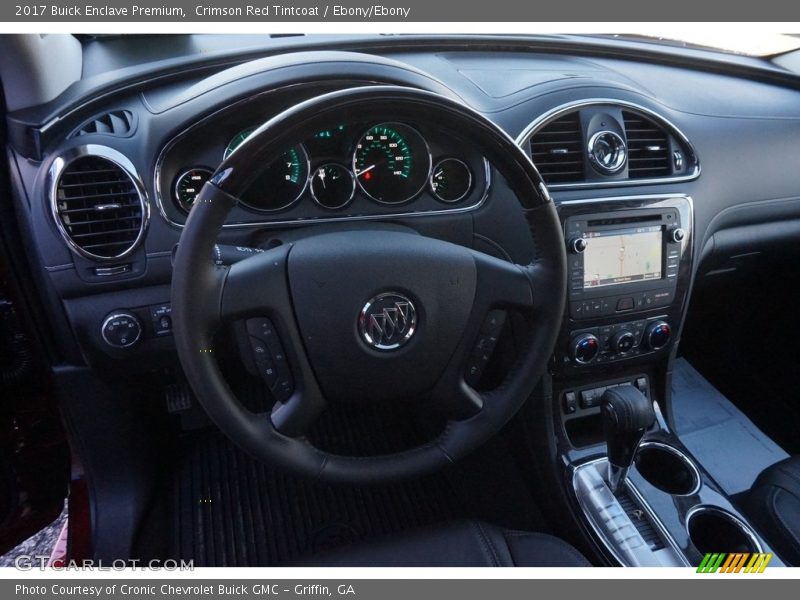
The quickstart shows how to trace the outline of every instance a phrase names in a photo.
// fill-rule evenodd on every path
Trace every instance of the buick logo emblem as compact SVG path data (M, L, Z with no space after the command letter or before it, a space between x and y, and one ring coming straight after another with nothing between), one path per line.
M412 302L406 297L399 293L381 293L368 301L362 309L359 315L358 324L360 336L367 345L377 350L395 350L408 342L416 331L417 319L416 310Z

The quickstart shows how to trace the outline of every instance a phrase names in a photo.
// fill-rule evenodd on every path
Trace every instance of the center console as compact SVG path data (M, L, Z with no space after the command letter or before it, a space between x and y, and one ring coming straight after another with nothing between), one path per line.
M554 428L556 435L560 478L584 531L610 563L628 566L698 566L706 553L771 553L768 546L684 446L669 425L670 366L679 337L691 283L693 216L692 198L682 195L663 195L560 202L559 209L568 257L568 300L551 370ZM610 434L609 399L615 397L619 408L622 396L631 398L656 416L631 437ZM770 564L781 564L776 556Z

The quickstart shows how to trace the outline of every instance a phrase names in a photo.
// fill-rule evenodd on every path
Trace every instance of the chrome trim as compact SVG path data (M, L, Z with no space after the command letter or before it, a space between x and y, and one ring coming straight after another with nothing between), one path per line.
M635 499L641 508L651 517L652 521L656 528L676 554L685 562L686 566L693 566L677 544L655 512L646 501L642 495L634 485L629 481L627 481L626 488Z
M104 319L101 325L101 335L106 344L114 348L127 348L136 344L142 336L143 329L142 324L138 317L130 313L124 312L120 312L118 313L113 313ZM139 330L135 338L127 344L119 345L111 342L107 337L105 331L105 327L110 321L121 317L132 318L138 325Z
M351 162L352 164L352 171L355 177L358 187L365 196L374 201L380 204L389 206L405 204L412 201L418 197L426 187L431 176L433 164L433 159L429 144L424 136L414 127L406 123L394 121L385 121L373 125L367 128L361 135L356 138L356 142ZM363 185L359 179L359 173L356 168L357 155L361 141L368 132L378 127L385 126L388 128L396 128L397 124L410 130L417 135L424 145L428 159L427 172L422 184L417 191L403 200L395 202L387 202L376 198L364 189Z
M361 338L372 349L383 351L395 350L405 345L416 332L417 320L416 308L411 300L402 294L395 292L384 292L370 299L360 311L358 319L358 327ZM402 316L403 324L401 331L406 330L401 339L391 343L383 342L386 337L385 325L389 321L392 325L392 333L394 329L395 322L391 320L391 311ZM379 323L375 314L371 313L370 310L376 302L388 298L394 298L394 309L383 308L380 314L383 318L383 324ZM402 314L401 304L406 304L408 311L408 316ZM388 335L390 341L393 335ZM377 329L378 335L374 335Z
M693 168L692 172L686 175L661 178L647 178L628 180L551 184L547 186L552 190L562 190L644 185L659 183L675 183L689 181L696 179L700 176L701 170L698 156L693 146L686 135L668 119L656 112L639 104L628 101L608 98L592 98L562 104L540 115L523 130L516 139L518 145L524 148L534 134L545 125L566 113L593 105L615 105L641 112L665 125L670 132L685 146L689 154L687 158Z
M105 146L94 144L87 144L68 149L54 159L48 171L46 185L49 201L51 215L58 231L65 242L74 253L94 261L107 262L124 259L133 254L143 242L149 224L150 214L150 207L144 186L133 163L124 155L115 149ZM105 159L119 167L131 180L138 195L142 214L141 226L137 237L125 251L111 257L100 256L87 251L80 247L70 236L59 216L57 191L61 176L65 169L78 159L87 156L95 156Z
M612 131L607 130L603 130L592 135L587 144L587 155L590 162L597 171L601 172L601 174L612 175L618 172L625 166L628 156L628 152L626 144L620 135ZM617 144L615 163L611 166L607 166L600 162L595 154L595 145L601 136L611 136Z
M350 204L354 197L356 188L357 186L356 179L351 169L337 162L328 162L319 166L315 169L313 174L309 173L309 193L316 204L322 208L328 210L338 210ZM314 191L313 180L315 174L329 166L334 166L343 169L349 177L351 182L351 190L349 196L344 202L337 206L333 207L322 204L317 197Z
M754 529L740 518L731 512L718 506L704 504L696 506L689 510L686 516L684 524L688 535L689 527L689 523L694 516L700 513L712 513L717 515L728 521L738 528L754 545L757 553L763 553L764 549ZM690 535L689 536L690 542L694 545Z
M601 464L607 462L607 457L600 457L572 467L572 485L573 491L584 516L583 522L588 524L594 534L595 539L604 545L618 563L623 566L627 566L614 546L610 542L604 532L600 531L598 527L586 513L583 504L578 496L578 489L576 484L578 472L582 469L592 467L602 473ZM640 507L650 517L651 521L662 537L678 558L682 560L686 566L692 566L690 562L649 504L630 481L626 479L624 483L625 488L634 498Z
M463 161L454 157L446 157L439 160L432 168L429 178L429 186L433 195L440 201L448 204L452 204L460 201L466 197L472 190L473 177L470 167ZM459 197L453 200L446 200L440 197L434 188L433 184L433 180L435 173L437 167L447 161L453 161L463 165L466 170L469 177L467 190Z
M666 443L655 441L645 441L640 444L637 450L637 455L642 449L651 448L657 448L675 456L691 471L695 479L695 484L689 492L680 494L669 493L673 496L690 496L696 494L702 486L702 481L699 470L693 461L687 455L677 448ZM649 483L658 489L660 488L648 480ZM636 457L634 455L634 465Z
M481 207L488 199L491 188L491 166L486 158L483 158L485 173L485 186L480 201L468 206L448 208L437 210L366 215L282 220L227 223L223 224L222 229L239 229L255 227L282 227L300 224L319 224L341 222L368 221L403 218L410 218L470 212ZM166 212L161 192L161 169L167 154L179 141L195 129L236 107L251 102L256 98L295 87L301 87L305 84L293 84L260 92L234 102L214 111L201 119L187 126L166 142L162 147L157 158L153 172L154 200L159 213L165 223L178 229L184 229L184 223L173 221ZM546 188L542 184L540 191L546 192Z

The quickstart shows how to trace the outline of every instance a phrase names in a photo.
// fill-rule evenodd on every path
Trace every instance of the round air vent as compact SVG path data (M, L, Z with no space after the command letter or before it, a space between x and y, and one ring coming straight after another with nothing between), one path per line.
M77 253L93 260L107 261L125 258L133 252L142 240L147 222L148 209L143 192L130 161L114 150L98 146L87 146L74 151L73 156L57 158L51 169L51 207L56 224L69 246Z

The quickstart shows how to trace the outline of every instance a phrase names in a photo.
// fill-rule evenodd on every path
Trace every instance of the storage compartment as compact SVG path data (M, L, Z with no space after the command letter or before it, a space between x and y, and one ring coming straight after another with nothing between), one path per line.
M760 553L762 549L755 535L750 527L740 519L732 514L719 508L708 506L703 506L691 511L687 519L687 528L691 541L697 550L702 554L717 552L736 553Z
M674 447L664 444L653 442L646 442L639 448L635 460L636 467L640 474L653 486L672 495L689 495L697 492L700 486L699 474L693 462L685 455Z

